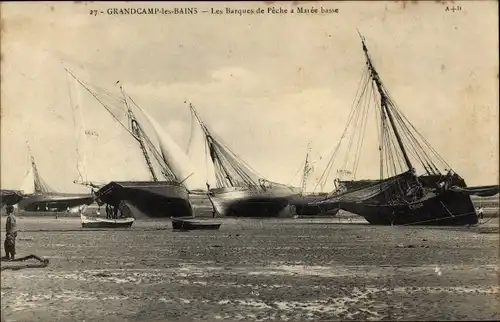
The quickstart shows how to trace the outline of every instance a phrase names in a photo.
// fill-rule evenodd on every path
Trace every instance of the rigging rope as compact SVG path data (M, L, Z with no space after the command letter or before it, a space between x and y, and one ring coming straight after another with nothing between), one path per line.
M133 136L135 136L134 135L130 129L119 120L106 104L104 104L97 94L92 90L82 81L77 78L68 70L66 68L66 70L79 84L83 87L101 104L109 113L126 131Z
M363 68L362 73L355 96L351 105L351 109L349 114L347 123L342 134L340 139L338 143L334 148L332 152L329 160L314 189L313 192L315 192L317 188L321 185L323 189L329 176L335 159L340 146L348 130L357 106L356 103L358 95L362 85L365 83L365 78L369 76L367 68Z
M302 161L300 166L293 176L288 183L289 184L293 183L292 182L300 171L304 168L305 165L305 161Z
M359 145L358 145L355 158L355 162L353 170L354 178L356 174L359 164L361 157L362 147L364 140L364 136L366 132L367 121L370 108L370 100L366 99L366 106L364 110L364 119L362 119L362 133L360 133ZM370 91L372 91L372 87L370 87Z
M430 145L408 120L394 102L385 86L381 82L375 82L372 78L370 68L369 64L363 73L362 80L358 85L357 95L359 93L357 101L353 108L347 127L351 125L359 127L359 132L352 133L347 143L347 151L341 168L346 169L350 163L348 158L352 149L354 151L354 158L352 166L352 173L355 175L359 166L362 152L362 148L366 131L367 116L370 104L369 96L375 101L377 113L380 109L380 115L382 122L382 127L380 131L377 121L377 130L380 140L379 147L381 159L381 178L388 177L406 171L406 163L404 159L402 147L400 147L396 135L396 130L401 138L401 144L407 147L410 156L421 165L427 174L433 174L440 173L431 155L426 149L427 147L437 159L442 163L448 165L443 159ZM385 106L393 116L394 124L390 124L385 121L385 117L383 112L384 106L379 105L375 89L376 85L380 86L381 95L386 95ZM330 173L332 162L329 162L319 181L326 182L324 176ZM341 141L349 130L346 128L342 137ZM368 79L364 81L364 75L368 75ZM393 131L389 128L394 126ZM368 84L372 85L367 89ZM353 149L354 144L357 147Z
M382 84L384 92L385 92L389 101L393 111L398 115L398 117L402 119L402 123L407 127L411 128L424 144L433 154L438 160L443 165L450 170L451 168L448 163L442 157L430 144L408 119L401 110L395 103L388 89ZM422 145L418 144L422 152L426 154L426 152ZM439 173L439 169L434 165L435 170ZM414 136L409 129L408 129L413 137ZM428 158L433 160L430 157ZM418 143L418 139L417 142Z
M465 213L457 215L453 215L445 217L437 218L428 220L418 221L401 225L402 226L406 226L424 223L431 222L446 220L451 218L455 218L459 217L468 216L475 213L476 212L467 212L469 213Z
M158 149L144 130L141 124L138 120L134 118L136 124L140 133L141 138L145 140L148 149L153 156L153 157L158 164L161 169L160 172L167 181L173 181L178 182L180 179L176 177L172 170L171 170L170 166L162 156L162 153ZM142 111L138 105L133 98L128 95L126 96L132 103L135 106L141 111Z
M249 165L242 159L235 154L224 142L221 138L215 136L200 119L195 110L193 105L190 104L191 111L197 119L204 134L208 149L210 150L210 154L214 167L217 185L218 187L237 186L248 186L249 188L260 189L262 181L267 181Z
M193 117L194 117L192 109L190 112L191 116L190 129L190 134L187 146L186 153L187 154L189 155L191 147L192 141L194 134L195 127Z
M79 149L79 143L80 133L78 130L75 134L77 146L76 144L76 155L77 153L76 167L79 177L82 182L87 180L83 176L80 170L80 161L81 157ZM68 75L66 75L66 77L68 88L68 92L71 108L72 106L72 110L73 122L76 130L77 129L78 129L75 112L75 107L73 99L71 92L70 81L69 83Z
M131 131L131 129L119 119L111 109L112 107L116 108L125 113L123 109L126 103L125 97L121 97L109 91L98 86L92 86L92 90L89 85L80 80L66 68L67 72L102 105L111 116L114 119L119 123L122 128L137 140L136 134ZM160 167L162 175L168 180L178 181L170 167L163 158L154 144L141 126L139 122L135 120L141 134L146 143L148 149ZM108 97L114 99L118 105L111 105L111 107L107 104L101 99L101 96ZM138 107L137 103L128 95L126 97L137 107ZM99 95L96 91L95 90L99 91Z

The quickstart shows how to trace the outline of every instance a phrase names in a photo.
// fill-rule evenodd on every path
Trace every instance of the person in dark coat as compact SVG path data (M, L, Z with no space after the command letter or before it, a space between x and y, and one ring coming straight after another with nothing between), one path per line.
M111 219L111 208L109 204L106 204L106 219Z
M118 206L119 205L115 204L113 206L113 218L111 219L117 219L118 215Z
M7 206L7 213L8 215L6 221L6 237L4 243L4 247L6 254L7 259L13 260L15 259L16 249L15 251L17 232L17 219L15 215L13 206Z

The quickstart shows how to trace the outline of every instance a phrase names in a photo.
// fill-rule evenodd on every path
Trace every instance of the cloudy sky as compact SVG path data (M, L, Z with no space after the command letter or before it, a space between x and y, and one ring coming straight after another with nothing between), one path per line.
M304 159L308 141L312 141L314 160L325 159L337 143L345 125L365 62L357 30L362 32L382 79L401 109L432 145L470 185L498 183L498 18L496 1L461 1L462 12L445 12L446 4L434 2L320 2L303 6L338 8L339 14L319 15L212 15L208 14L155 16L90 14L90 10L138 6L168 8L194 6L203 9L231 7L239 9L278 6L264 2L230 3L142 3L138 5L130 3L2 3L1 188L19 188L27 171L27 139L43 177L50 186L59 191L82 191L72 182L77 178L75 125L69 97L68 80L64 67L70 68L83 80L105 88L116 89L115 83L118 79L129 94L160 123L182 148L186 148L192 119L184 101L193 102L208 125L240 156L255 169L270 180L289 183ZM99 132L100 139L90 143L93 152L86 153L88 173L92 180L148 179L137 144L121 130L102 108L88 100L84 105L85 127ZM377 149L364 153L357 177L378 177ZM290 9L303 4L279 3L281 7ZM319 161L313 181L323 170Z

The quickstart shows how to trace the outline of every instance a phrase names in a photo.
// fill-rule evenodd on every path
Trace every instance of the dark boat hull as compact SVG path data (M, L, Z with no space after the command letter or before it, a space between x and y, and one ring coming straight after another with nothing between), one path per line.
M300 216L306 216L327 215L334 216L338 214L339 208L335 207L331 209L321 204L314 204L312 203L324 200L328 197L327 196L311 195L306 196L299 196L291 199L289 203L295 207L295 213Z
M419 200L415 202L395 205L391 205L374 203L352 202L340 202L339 206L341 209L363 216L370 224L379 225L418 225L441 226L454 226L473 225L478 223L478 217L476 213L470 197L457 195L452 192L444 194L439 194Z
M138 209L144 215L150 217L162 218L179 217L188 217L193 215L193 211L187 190L180 184L168 182L154 182L148 181L146 182L112 182L99 189L96 193L99 202L113 205L117 205L122 201L129 203Z
M48 209L55 211L65 211L69 208L73 208L84 205L91 205L94 201L94 196L90 194L74 194L52 193L42 193L38 194L34 194L28 195L20 201L18 206L20 210L29 211L45 211Z
M174 219L173 217L172 222L172 228L178 230L218 230L222 224L223 223L205 221L201 221L193 219Z
M287 188L281 188L270 189L266 191L258 191L237 187L230 188L219 188L211 190L211 201L218 214L222 216L237 217L250 217L255 218L278 217L287 216L291 217L291 212L286 209L289 204L290 199L295 193Z
M368 180L360 181L357 187L351 186L352 191L348 191L319 202L324 208L339 208L364 217L369 223L379 225L452 225L450 226L476 224L478 220L473 203L469 196L451 191L444 187L439 188L439 183L446 179L446 186L466 187L466 183L462 178L455 174L447 179L439 175L429 175L417 177L424 189L420 198L414 200L399 201L401 196L401 187L405 187L408 183L415 182L415 178L411 173L407 172L391 178L379 181L373 180L374 184L366 186Z

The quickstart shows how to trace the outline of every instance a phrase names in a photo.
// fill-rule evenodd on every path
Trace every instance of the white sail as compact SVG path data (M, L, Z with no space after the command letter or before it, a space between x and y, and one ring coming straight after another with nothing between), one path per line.
M203 177L208 184L212 187L216 187L216 182L215 169L208 150L208 146L206 142L205 135L202 130L194 116L192 118L192 125L191 138L187 154L193 164L199 172L200 177ZM202 190L206 190L205 188Z
M86 170L87 172L87 155L86 144L85 121L82 109L82 101L80 87L75 79L67 75L68 79L72 81L70 83L75 90L76 97L73 97L72 93L71 88L69 89L70 101L71 106L73 110L73 114L75 129L74 127L77 145L76 149L77 157L77 170L79 175L79 179L83 182L88 180Z
M20 188L20 189L23 193L24 194L31 194L35 193L35 178L33 169L30 163L28 174L27 172L27 174Z
M188 190L196 190L205 189L205 182L200 174L191 162L189 158L183 151L179 145L171 138L155 120L152 116L139 106L137 106L151 125L156 133L162 156L165 162L172 171L178 180L182 181Z

